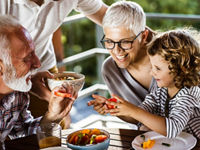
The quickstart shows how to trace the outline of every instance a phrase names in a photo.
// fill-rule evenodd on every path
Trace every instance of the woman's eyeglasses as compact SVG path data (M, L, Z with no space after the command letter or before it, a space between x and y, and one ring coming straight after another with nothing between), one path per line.
M115 42L109 39L105 40L104 41L105 35L102 37L101 41L100 41L103 47L109 50L113 50L115 48L115 44L116 44L123 50L128 50L132 48L132 45L134 42L139 36L143 31L140 32L140 33L136 35L136 37L132 40L123 39L117 42Z

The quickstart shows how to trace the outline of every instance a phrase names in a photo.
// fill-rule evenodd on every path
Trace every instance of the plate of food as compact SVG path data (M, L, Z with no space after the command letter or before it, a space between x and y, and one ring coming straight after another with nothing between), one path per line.
M194 136L190 134L185 132L181 132L176 138L170 138L172 139L167 138L164 136L160 134L153 131L151 131L137 136L132 142L132 147L137 150L142 150L146 149L155 150L189 150L193 148L196 144L197 140Z

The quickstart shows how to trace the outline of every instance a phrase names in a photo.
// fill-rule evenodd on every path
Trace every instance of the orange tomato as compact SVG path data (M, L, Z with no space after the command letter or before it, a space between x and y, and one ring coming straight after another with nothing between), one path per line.
M93 135L100 135L100 130L95 128L91 130L90 135L90 136Z
M69 98L73 96L72 95L68 93L63 93L59 91L54 91L54 95L65 98Z
M84 129L80 132L84 134L89 134L90 133L90 129Z

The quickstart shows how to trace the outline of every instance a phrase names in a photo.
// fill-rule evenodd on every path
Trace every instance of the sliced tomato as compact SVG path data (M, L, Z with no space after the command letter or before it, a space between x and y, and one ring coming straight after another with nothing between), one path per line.
M54 95L61 97L66 98L72 97L72 95L68 93L63 93L59 91L54 91Z
M114 109L116 107L114 105L106 104L109 110L110 109ZM109 98L108 101L115 102L117 102L117 99L113 98Z
M71 143L77 145L78 144L79 136L77 135L76 134L73 140L73 143Z
M95 138L95 142L98 143L100 143L106 140L107 138L107 136L105 135L97 135Z
M80 145L84 145L89 144L89 140L90 140L89 136L86 134L85 133L81 139L80 144Z
M74 133L73 133L68 141L70 144L73 144L75 140L75 138L79 133L80 132L76 132Z

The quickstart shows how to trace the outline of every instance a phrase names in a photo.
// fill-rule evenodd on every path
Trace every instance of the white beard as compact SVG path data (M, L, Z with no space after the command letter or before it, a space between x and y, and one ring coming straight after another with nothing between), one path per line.
M6 70L4 74L3 75L3 79L5 84L10 88L16 91L25 92L31 91L30 90L32 86L32 84L31 80L28 80L28 83L26 80L28 77L36 73L36 70L30 71L24 76L19 78L16 77L16 72L15 68L11 65L6 65Z

